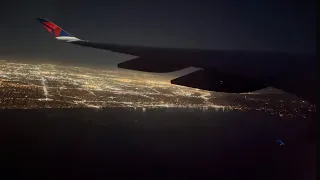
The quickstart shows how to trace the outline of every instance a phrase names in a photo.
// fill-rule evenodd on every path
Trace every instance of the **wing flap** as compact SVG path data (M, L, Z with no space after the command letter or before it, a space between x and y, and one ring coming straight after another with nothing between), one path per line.
M162 73L166 73L180 70L186 68L190 67L186 64L174 63L176 61L168 61L168 60L157 57L150 57L152 58L144 57L140 57L135 59L134 59L120 63L118 65L119 68L134 70L148 72Z
M181 77L171 80L172 85L173 84L196 88L206 90L219 92L236 93L240 93L249 92L261 89L267 87L268 85L266 81L262 81L261 78L259 80L254 78L248 77L240 76L236 74L223 73L213 70L199 70Z

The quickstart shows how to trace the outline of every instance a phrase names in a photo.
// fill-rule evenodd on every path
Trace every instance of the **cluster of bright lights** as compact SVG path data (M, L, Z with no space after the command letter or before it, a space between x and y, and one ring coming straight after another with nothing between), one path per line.
M211 109L225 111L231 110L244 111L254 110L270 112L276 114L292 114L283 107L284 100L280 100L276 106L269 106L269 98L259 97L260 93L255 92L251 93L233 94L216 93L207 91L170 84L170 80L161 79L160 75L118 69L114 70L110 69L106 70L80 67L70 66L61 66L49 64L32 64L12 63L5 61L0 61L0 92L9 93L10 96L0 97L0 108L71 108L78 107L99 108L110 107L151 108L199 108L204 110ZM257 108L257 104L251 107L247 102L261 103ZM14 99L19 104L11 104ZM300 113L298 109L296 114Z

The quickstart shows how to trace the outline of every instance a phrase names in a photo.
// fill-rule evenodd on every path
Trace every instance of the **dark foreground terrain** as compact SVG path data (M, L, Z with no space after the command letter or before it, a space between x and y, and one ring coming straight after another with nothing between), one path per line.
M180 110L150 110L144 111L119 108L99 110L87 109L53 109L31 110L4 110L0 111L1 169L1 179L12 179L17 176L25 178L39 176L45 179L70 178L108 178L119 179L123 177L134 179L138 177L153 179L183 178L220 179L315 179L316 143L310 128L310 121L306 119L282 119L262 113L208 112ZM280 147L276 140L282 139L286 145Z

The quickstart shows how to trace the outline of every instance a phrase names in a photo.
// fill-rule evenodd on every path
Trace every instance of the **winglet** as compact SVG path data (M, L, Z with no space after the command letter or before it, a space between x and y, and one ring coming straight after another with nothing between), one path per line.
M50 33L54 34L54 35L56 39L68 42L70 42L81 40L73 36L61 28L57 25L52 22L47 20L43 18L36 18L42 25L43 23L44 28Z

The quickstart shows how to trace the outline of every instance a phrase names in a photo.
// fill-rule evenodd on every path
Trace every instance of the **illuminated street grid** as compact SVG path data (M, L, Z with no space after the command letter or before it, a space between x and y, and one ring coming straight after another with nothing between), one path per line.
M26 109L49 108L105 108L120 107L141 108L144 110L148 108L199 108L205 110L228 111L264 111L281 116L300 117L305 117L307 113L316 111L316 107L289 94L270 88L253 93L233 94L218 93L180 86L170 84L169 80L165 80L161 79L161 75L127 70L115 69L105 70L72 66L63 66L48 64L30 64L14 63L6 61L0 61L0 109Z

